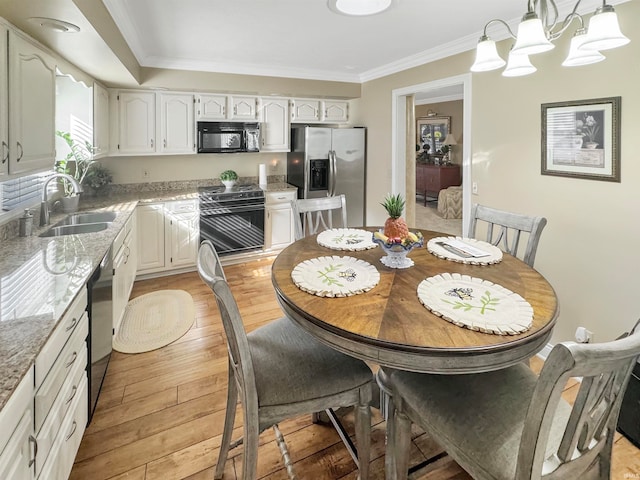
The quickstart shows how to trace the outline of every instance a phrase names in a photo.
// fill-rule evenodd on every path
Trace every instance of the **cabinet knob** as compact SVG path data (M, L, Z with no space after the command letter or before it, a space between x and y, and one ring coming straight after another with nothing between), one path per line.
M3 152L2 159L2 164L6 163L9 157L9 153L8 144L4 141L2 141L2 148ZM6 152L6 155L3 153Z
M19 150L19 154L16 161L18 162L22 159L23 155L23 148L20 142L17 142L17 146Z
M152 139L151 138L150 143L151 148L154 148L154 140Z

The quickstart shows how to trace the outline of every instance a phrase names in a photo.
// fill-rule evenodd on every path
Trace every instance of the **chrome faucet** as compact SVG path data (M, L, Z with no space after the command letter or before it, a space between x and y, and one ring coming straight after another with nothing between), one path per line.
M61 173L55 173L46 179L43 185L41 206L40 215L40 226L44 226L50 224L50 214L49 210L48 201L47 189L50 182L55 178L63 178L71 183L73 189L73 193L77 194L83 191L81 186L76 179L71 176L67 174Z

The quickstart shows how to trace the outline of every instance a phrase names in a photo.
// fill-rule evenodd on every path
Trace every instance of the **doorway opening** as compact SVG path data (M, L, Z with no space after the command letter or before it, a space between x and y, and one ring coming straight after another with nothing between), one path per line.
M415 105L420 104L444 102L454 100L462 100L462 119L455 120L462 123L455 130L462 133L457 140L456 155L460 162L462 173L462 212L461 227L462 233L465 237L467 233L466 221L469 216L471 208L471 153L470 149L471 141L470 125L471 113L471 74L462 75L393 90L392 95L392 191L403 195L407 201L407 221L415 225L416 218L416 197L413 193L415 189L407 187L407 180L414 182L415 177L413 173L416 167L414 149L417 139L407 137L408 132L414 130L410 125L409 118L415 125ZM430 229L438 229L435 225ZM412 98L413 102L407 100Z

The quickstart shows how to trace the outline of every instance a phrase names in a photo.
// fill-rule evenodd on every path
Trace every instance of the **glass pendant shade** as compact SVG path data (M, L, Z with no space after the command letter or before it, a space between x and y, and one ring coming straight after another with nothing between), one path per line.
M580 66L599 62L605 59L606 57L596 50L581 49L581 46L587 38L587 34L583 31L582 33L576 33L571 40L569 54L562 64L564 66Z
M540 19L535 16L532 18L525 19L519 24L516 41L512 51L516 54L523 54L527 55L545 52L554 48L554 44L548 40Z
M610 49L625 45L631 41L622 34L619 25L617 15L611 6L607 6L608 8L600 13L596 12L590 19L588 28L587 39L582 43L581 49L600 50Z
M348 15L361 16L377 14L389 8L392 0L334 0L336 9L341 12Z
M509 77L523 76L531 74L538 70L531 63L528 55L520 54L516 53L512 50L509 55L507 66L502 73L502 76Z
M493 70L500 68L506 63L498 54L495 42L486 37L482 37L477 45L475 62L470 69L473 72L481 72Z

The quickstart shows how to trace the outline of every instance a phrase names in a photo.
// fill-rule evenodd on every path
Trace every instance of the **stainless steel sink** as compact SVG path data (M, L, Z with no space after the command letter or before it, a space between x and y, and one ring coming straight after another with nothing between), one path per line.
M116 218L117 212L87 212L85 213L78 213L72 214L68 216L63 220L57 223L55 226L68 225L77 225L82 224L95 223L112 222Z
M70 225L65 225L55 226L40 234L40 237L51 237L78 234L91 233L105 230L110 224L106 222L98 222L96 223L86 223Z

